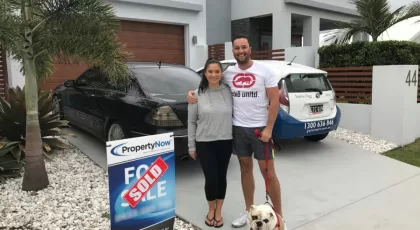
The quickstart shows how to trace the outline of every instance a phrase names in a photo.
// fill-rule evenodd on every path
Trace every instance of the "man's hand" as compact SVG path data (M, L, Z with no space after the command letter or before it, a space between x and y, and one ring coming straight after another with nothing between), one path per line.
M187 99L188 103L192 104L196 104L198 101L197 97L194 96L194 91L189 91L187 97Z
M196 157L197 155L195 151L193 152L189 152L190 157L195 160L196 160Z
M262 132L261 135L260 140L264 142L268 142L272 137L272 129L265 127Z

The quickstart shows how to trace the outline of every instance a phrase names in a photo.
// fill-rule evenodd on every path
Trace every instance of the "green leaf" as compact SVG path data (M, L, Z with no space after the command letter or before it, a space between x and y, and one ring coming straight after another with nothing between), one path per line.
M4 156L8 154L9 153L11 153L13 149L18 148L19 148L19 142L4 142L0 143L1 146L2 144L2 147L0 149L0 156Z
M51 129L47 130L41 130L41 133L42 137L53 136L59 136L63 135L62 131L60 130L54 130Z
M65 149L69 147L68 145L67 145L63 142L55 138L43 138L43 141L47 144L53 149Z
M60 112L55 113L49 114L48 114L45 116L41 118L40 119L40 123L42 127L43 125L41 124L45 124L55 120L58 120L60 117Z
M11 154L8 154L4 156L0 156L0 177L11 178L20 176L20 170L23 166L23 163L16 160Z
M19 147L18 145L17 147L12 149L11 152L12 156L16 158L15 159L19 162L20 161L22 156L21 153L22 153L20 148Z
M53 129L58 128L67 127L68 121L61 120L59 121L54 121L47 123L43 124L43 125L42 129L45 130Z
M20 19L18 15L13 13L18 9L16 5L12 4L10 0L0 0L0 49L5 49L9 52L16 53L21 52L22 49L18 46L23 40L23 39L20 33L21 31L22 25L19 19Z
M42 144L43 146L43 147L46 152L50 152L51 150L51 148L44 140Z
M42 35L40 35L39 50L46 50L47 53L56 58L59 63L72 63L87 64L91 66L101 66L105 72L109 75L112 81L123 81L128 80L127 75L127 68L124 63L131 55L124 51L124 45L118 41L117 36L120 24L120 22L114 11L112 5L103 1L93 0L46 0L44 6L39 9L41 13L41 19L46 21L40 29Z

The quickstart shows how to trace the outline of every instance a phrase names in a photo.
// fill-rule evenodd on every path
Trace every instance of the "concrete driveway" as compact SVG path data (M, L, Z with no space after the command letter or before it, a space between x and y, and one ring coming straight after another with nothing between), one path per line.
M276 154L276 170L279 176L282 189L283 211L289 229L304 230L325 230L348 229L415 230L419 229L417 222L420 209L420 169L392 159L366 151L358 147L333 138L329 137L320 143L311 143L302 139L298 139L282 142L284 150ZM182 218L203 229L210 229L203 223L208 209L204 194L204 178L198 162L192 161L176 162L176 177L177 193L176 214ZM230 223L244 208L238 160L233 155L228 174L228 189L223 214L225 225L220 229L233 229ZM67 139L89 156L102 167L106 168L106 156L104 144L89 136L77 130L71 130L79 137ZM257 204L265 202L265 194L264 181L257 167L254 167L256 183L255 200Z

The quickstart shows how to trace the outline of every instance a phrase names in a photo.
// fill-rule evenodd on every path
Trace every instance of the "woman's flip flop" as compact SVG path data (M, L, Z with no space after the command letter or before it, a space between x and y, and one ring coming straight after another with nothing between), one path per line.
M214 225L215 228L219 228L223 226L224 224L223 223L220 225L218 225L218 223L223 221L223 218L222 218L219 220L214 219L216 225Z
M213 224L209 224L207 221L211 222L209 223L213 223L213 222L215 218L214 217L211 219L208 218L208 216L207 214L205 224L210 227L211 227L215 226Z

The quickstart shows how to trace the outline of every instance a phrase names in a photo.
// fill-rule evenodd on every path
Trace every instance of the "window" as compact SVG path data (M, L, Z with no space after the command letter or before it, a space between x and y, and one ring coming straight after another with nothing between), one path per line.
M85 72L78 78L77 83L78 85L85 86L93 88L102 89L108 89L112 88L107 77L98 70L93 68L91 68Z
M159 69L158 67L147 67L133 68L132 71L144 90L152 94L185 94L189 91L198 88L201 79L197 73L187 68L167 66L163 66Z
M126 87L124 91L125 92L128 94L136 97L140 97L144 96L144 94L143 90L139 87L138 82L133 79Z
M126 92L127 88L127 85L122 83L117 83L111 82L109 78L98 69L94 68L91 68L82 74L77 80L77 84L81 86L85 86L97 89L114 90L125 92Z
M91 80L93 77L95 73L96 72L92 69L89 69L83 73L76 81L76 84L82 86L89 86L91 84Z
M285 78L285 82L287 86L288 93L306 92L315 90L328 91L332 90L332 89L326 77L322 74L291 74Z

